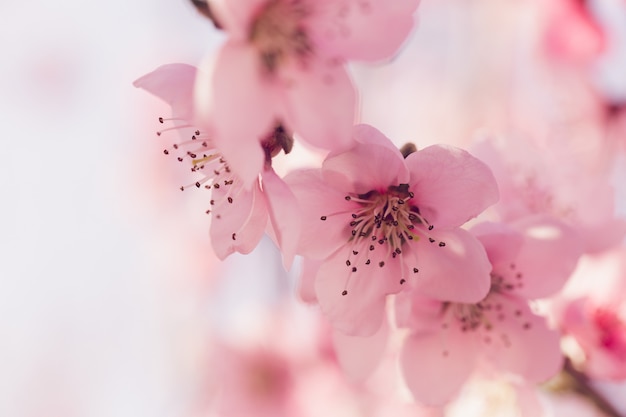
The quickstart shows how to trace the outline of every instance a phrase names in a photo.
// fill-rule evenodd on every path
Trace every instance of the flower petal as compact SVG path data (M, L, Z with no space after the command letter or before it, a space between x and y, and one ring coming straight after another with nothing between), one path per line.
M297 290L300 300L306 303L317 303L317 296L315 292L315 278L322 263L322 261L308 258L303 258L301 270L297 286Z
M485 249L489 259L495 269L500 265L509 265L515 261L524 242L524 238L522 234L505 223L483 222L469 229L473 235L477 237Z
M351 135L355 117L356 103L356 91L345 69L338 65L328 65L311 59L304 68L293 66L285 67L282 75L287 85L284 89L285 98L287 102L286 117L287 124L305 141L313 146L327 150L345 150L353 143Z
M345 200L345 194L331 188L323 181L319 170L297 170L288 174L284 179L291 189L297 199L302 215L302 220L300 237L297 251L307 257L318 259L326 258L349 240L351 236L349 224L352 219L350 214L357 203ZM323 216L326 220L321 220Z
M384 320L378 331L371 336L367 337L350 336L338 331L333 331L333 342L339 363L343 371L351 380L356 381L362 380L366 378L376 369L380 362L388 342L389 334L389 326L386 320Z
M516 268L523 276L521 282L524 286L515 288L516 293L525 298L540 298L553 295L560 290L574 271L583 250L583 245L578 234L571 228L560 221L549 216L532 216L511 224L524 234L525 240L515 262Z
M435 145L423 149L408 156L405 161L411 174L410 186L415 195L415 199L423 216L431 223L440 228L456 227L461 225L479 214L498 200L498 188L494 177L487 165L463 150L447 146Z
M486 252L478 240L463 228L450 231L432 231L431 235L435 241L431 243L428 238L422 237L411 245L411 252L416 253L419 272L413 282L416 290L424 296L446 301L469 303L478 302L487 295L491 282L490 276L491 268ZM446 242L444 247L439 246L439 242Z
M245 190L242 185L236 183L228 187L222 187L218 189L213 189L212 197L215 202L210 230L211 240L217 256L222 260L235 251L245 254L250 252L256 247L263 235L266 226L268 214L265 199L257 182L251 190ZM227 198L231 194L232 204Z
M491 295L493 304L501 304L501 309L493 309L485 312L488 319L495 324L493 328L494 336L492 343L499 338L500 343L498 349L492 350L489 358L499 369L517 374L534 383L542 382L555 375L562 366L563 358L560 348L560 336L558 332L548 328L545 318L532 313L526 301L514 296Z
M443 405L454 397L471 374L476 364L477 354L473 334L462 333L453 325L443 335L439 333L414 333L406 339L400 354L400 366L405 382L416 400L426 405L438 406Z
M169 104L172 108L172 113L173 117L183 119L187 121L193 121L194 117L193 103L194 105L193 92L197 71L195 67L185 64L168 64L159 67L153 71L145 75L133 82L134 86L142 89L154 95Z
M266 169L263 174L262 179L263 191L268 203L268 210L274 237L282 253L284 267L288 270L290 269L296 252L301 230L301 217L296 198L288 186L281 178L277 176L273 169Z
M207 117L207 123L213 127L214 141L231 168L244 182L247 187L251 186L263 168L265 155L260 142L271 130L276 118L273 96L274 93L270 83L262 77L257 56L253 47L230 41L221 49L210 72L198 74L198 82L196 86L196 99L199 111Z
M349 151L329 156L323 163L322 172L323 177L327 184L339 190L361 194L374 190L381 192L386 192L389 186L408 182L409 175L401 154L382 133L371 127L362 127L354 131L358 136L358 142Z
M420 0L406 0L390 2L385 0L376 0L364 2L327 2L318 15L314 16L309 26L310 31L317 49L326 56L369 61L380 60L393 57L414 26L413 14Z
M385 303L386 295L399 292L402 288L400 281L402 277L402 266L398 259L389 259L380 251L373 251L366 266L364 257L368 255L367 247L362 248L351 248L347 246L338 250L322 264L316 277L315 286L317 297L322 311L336 330L355 336L371 336L379 329L385 314ZM348 265L347 260L355 249L359 252L361 261L354 260Z

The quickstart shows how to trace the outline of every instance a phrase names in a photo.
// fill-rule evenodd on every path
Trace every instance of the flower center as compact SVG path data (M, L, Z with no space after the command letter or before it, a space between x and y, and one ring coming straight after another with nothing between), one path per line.
M363 194L350 194L345 196L346 201L356 202L350 214L348 244L350 251L345 263L350 268L352 273L356 273L360 264L369 266L373 257L377 256L377 265L381 268L385 266L387 260L399 258L403 264L411 261L404 257L403 249L404 245L411 241L416 241L423 237L427 237L430 243L438 243L438 247L446 247L445 242L434 239L429 232L435 228L422 216L418 207L410 202L414 197L414 193L410 191L408 184L401 184L397 186L390 186L384 191L372 190ZM419 273L416 261L414 265L406 266L415 273ZM407 281L402 277L399 284L403 284ZM322 221L327 220L328 216L321 216ZM345 211L334 215L346 215ZM347 295L347 290L343 290L342 295ZM415 259L415 253L410 253Z
M284 64L289 57L294 57L302 60L312 53L312 45L302 21L311 13L303 0L269 0L253 22L249 35L249 41L256 46L260 53L262 64L269 74L274 74L279 66Z

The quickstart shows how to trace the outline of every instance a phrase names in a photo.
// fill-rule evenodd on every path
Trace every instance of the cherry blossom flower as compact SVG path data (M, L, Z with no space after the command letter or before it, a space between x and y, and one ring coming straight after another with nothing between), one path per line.
M584 355L583 359L573 358L586 374L594 378L618 380L626 379L626 304L623 293L626 289L626 250L622 247L598 256L585 257L561 296L555 302L556 317L563 332L574 338Z
M406 159L382 133L365 124L354 128L355 146L348 151L331 154L324 162L321 170L301 170L290 173L285 178L299 201L303 214L303 226L298 251L306 257L320 262L307 262L300 289L304 299L318 300L322 310L338 330L353 335L370 335L376 332L382 322L386 295L398 293L406 284L433 298L463 302L475 302L484 297L489 288L489 263L482 245L471 235L458 227L477 215L499 197L493 176L485 165L465 151L445 146L432 146L411 154Z
M215 142L247 185L251 183L263 167L263 155L259 143L266 131L277 122L283 124L312 146L329 150L346 149L351 143L350 133L355 118L356 92L343 63L349 59L376 61L392 57L413 27L413 14L419 0L404 0L391 2L381 0L220 0L211 2L212 12L230 37L214 59L206 65L210 68L198 80L197 93L202 112L214 127Z
M544 318L533 313L527 299L549 296L559 290L574 269L582 251L573 230L552 218L527 218L510 226L496 223L482 223L471 230L483 244L493 267L490 274L491 286L489 293L483 300L474 303L444 302L429 299L416 292L399 296L397 306L399 324L411 328L411 334L406 340L401 353L401 367L406 382L416 400L426 404L440 405L452 399L472 373L481 366L518 375L530 382L541 382L554 375L561 368L562 360L559 344L559 333L549 328Z
M533 138L511 134L506 137L490 138L479 143L471 150L492 169L499 186L501 199L494 207L503 221L513 221L530 215L545 214L554 216L563 220L575 228L588 253L597 253L612 247L622 240L626 232L626 221L616 216L614 190L611 184L602 150L591 144L581 148L568 142L568 138L554 138L542 142Z
M293 259L299 228L295 198L287 186L271 167L271 158L283 149L289 152L290 140L281 126L276 127L263 139L263 149L266 166L250 188L246 187L237 172L233 170L210 136L198 124L192 97L197 72L194 67L183 64L172 64L163 66L135 81L134 85L145 90L167 102L172 108L172 118L159 118L160 123L171 125L156 133L160 136L167 132L176 131L182 139L163 151L167 155L177 153L178 162L189 161L191 172L199 176L196 181L179 188L200 188L212 191L206 214L213 214L210 230L212 244L217 256L222 260L234 252L249 253L256 247L267 227L269 233L283 250L285 267L289 267Z
M547 19L544 37L544 46L550 57L562 60L586 63L599 56L605 47L606 37L601 25L595 20L589 6L579 0L553 0L547 5L543 2L537 2L537 7L550 10L545 14Z

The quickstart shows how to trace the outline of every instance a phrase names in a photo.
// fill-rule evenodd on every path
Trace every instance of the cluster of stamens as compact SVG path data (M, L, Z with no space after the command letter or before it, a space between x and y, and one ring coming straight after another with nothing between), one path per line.
M509 293L516 288L521 288L523 275L517 271L514 263L509 265L515 281L506 280L507 273L491 273L491 287L487 296L477 304L442 302L442 329L446 330L451 326L458 326L461 332L484 332L481 336L482 341L487 344L491 344L494 336L499 337L503 347L510 347L511 341L506 333L493 334L493 328L498 328L497 323L512 318L520 323L522 330L529 330L532 326L530 322L525 319L523 311L516 307L507 312L508 303L502 303L499 298L492 295ZM443 355L447 357L447 351L443 350Z
M419 208L410 201L414 198L414 193L410 191L407 183L397 186L391 186L383 192L375 190L362 194L350 194L345 196L345 200L357 203L355 209L350 215L348 244L350 251L345 263L352 273L356 273L361 265L368 267L372 265L371 255L377 250L385 251L382 259L399 259L402 263L404 272L405 260L407 266L415 274L419 272L414 251L410 255L414 259L405 259L406 253L402 250L408 242L426 238L432 243L437 243L439 247L445 247L445 242L434 239L429 233L434 228L420 212ZM376 265L381 268L385 266L385 261L380 259ZM407 280L402 276L399 284L404 284ZM327 220L328 216L321 216L322 221ZM342 295L347 295L347 290L343 289ZM344 211L333 215L345 215Z
M191 173L202 173L202 178L192 183L180 187L181 191L191 187L217 190L228 188L227 192L223 193L219 200L211 199L209 205L214 206L223 202L234 203L237 193L231 190L233 185L238 183L237 178L233 175L227 163L219 151L215 149L210 138L198 129L191 133L189 139L174 144L169 148L164 149L163 154L168 155L177 152L177 159L180 163L186 160L191 163ZM172 122L174 125L156 132L160 136L165 132L181 130L194 130L193 126L180 119L159 117L159 123ZM205 213L209 214L213 211L209 208ZM222 215L216 214L218 220Z

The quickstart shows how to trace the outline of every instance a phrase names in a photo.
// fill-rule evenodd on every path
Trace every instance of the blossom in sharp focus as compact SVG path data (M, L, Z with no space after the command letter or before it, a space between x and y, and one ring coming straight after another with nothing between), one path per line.
M437 301L423 297L418 292L402 294L397 303L397 316L401 325L408 327L411 331L405 342L401 354L401 368L406 382L416 400L426 404L437 405L446 403L455 396L472 373L482 365L486 369L516 374L533 383L544 381L558 372L562 363L559 332L549 328L544 317L534 314L527 300L552 295L562 287L576 266L582 250L574 232L561 222L545 217L527 218L510 226L496 223L482 223L471 230L484 245L493 268L490 273L491 287L487 296L478 302L466 303Z
M372 335L379 327L383 318L386 294L397 293L405 286L415 287L417 291L437 299L464 302L475 302L485 296L489 288L489 263L482 245L470 234L458 227L498 200L498 193L494 178L487 166L463 150L441 146L432 146L411 154L406 159L382 133L365 124L354 128L355 146L346 152L332 154L325 160L321 169L294 171L285 177L300 204L303 214L303 226L298 250L304 257L319 261L306 263L300 290L304 299L315 298L336 329L351 335Z
M345 60L352 59L372 61L388 58L396 52L414 25L413 15L418 0L404 0L391 2L375 0L221 0L210 3L216 18L230 36L217 55L208 64L209 69L198 80L197 90L200 107L214 128L216 143L247 185L252 182L263 166L263 156L259 143L266 131L276 123L281 123L305 141L316 147L329 150L347 149L351 143L350 132L355 119L356 91L344 66Z
M182 139L163 151L166 155L175 154L178 162L189 162L191 172L197 175L198 179L186 186L181 186L181 190L188 188L200 188L212 191L206 212L213 215L210 230L212 244L217 256L222 260L233 252L248 253L255 248L268 227L268 231L283 251L283 259L286 266L290 266L294 256L299 230L299 222L295 198L287 186L271 167L271 158L282 150L289 151L289 140L282 126L273 127L266 135L262 143L265 162L264 169L250 187L246 187L240 176L230 165L212 139L198 124L192 97L197 72L194 67L183 64L171 64L162 66L135 81L134 85L162 99L172 107L172 118L158 118L161 123L171 125L156 133L160 136L167 132L176 131Z

